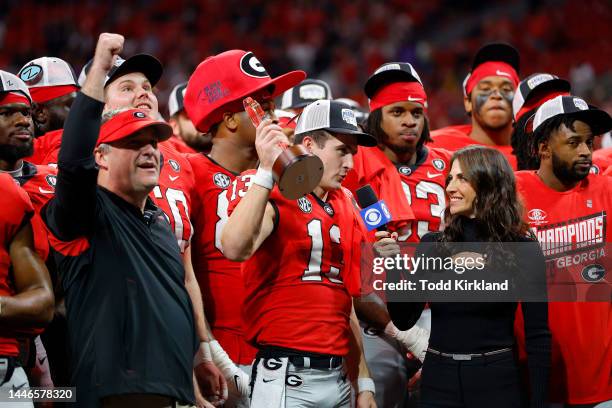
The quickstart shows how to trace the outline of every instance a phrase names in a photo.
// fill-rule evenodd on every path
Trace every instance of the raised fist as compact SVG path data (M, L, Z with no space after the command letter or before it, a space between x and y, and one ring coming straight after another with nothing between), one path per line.
M112 68L119 54L123 50L124 38L121 34L107 33L101 33L98 40L91 69L100 69L106 73Z

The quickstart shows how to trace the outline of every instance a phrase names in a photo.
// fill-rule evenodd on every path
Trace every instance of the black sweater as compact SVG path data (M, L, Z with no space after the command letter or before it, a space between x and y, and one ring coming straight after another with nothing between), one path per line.
M448 353L479 353L513 347L515 342L513 329L517 302L482 303L437 303L429 303L432 315L431 334L429 344L432 349ZM551 336L548 326L548 304L541 302L522 302L521 306L524 317L524 326L532 395L531 407L544 407L548 397L548 379L550 367ZM410 329L415 322L415 318L423 307L423 303L389 303L388 307L391 318L400 330ZM544 259L538 243L525 238L519 241L533 242L533 246L528 247L529 254L516 260L517 267L544 271ZM465 218L463 222L464 238L461 242L485 242L477 221ZM430 243L439 241L441 233L429 233L422 238L421 243ZM428 244L422 244L416 253L423 252L422 248ZM539 264L539 268L533 268L533 264Z

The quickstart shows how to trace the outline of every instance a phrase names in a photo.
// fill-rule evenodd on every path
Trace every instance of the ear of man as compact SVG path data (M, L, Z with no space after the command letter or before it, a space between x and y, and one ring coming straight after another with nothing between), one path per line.
M239 113L233 113L227 112L225 113L224 113L222 122L225 128L232 132L236 132L238 131L240 126L240 122Z
M471 116L473 107L471 99L471 93L470 95L464 96L463 100L464 104L464 108L468 116Z

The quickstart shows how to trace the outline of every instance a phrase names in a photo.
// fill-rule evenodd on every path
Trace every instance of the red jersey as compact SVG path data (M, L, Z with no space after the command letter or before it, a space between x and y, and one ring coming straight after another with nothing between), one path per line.
M543 247L544 254L556 267L555 272L564 273L563 277L574 280L578 297L581 291L580 282L588 282L584 272L589 266L572 265L581 257L605 264L610 258L604 243L612 241L612 231L609 220L612 209L612 179L591 174L576 187L566 192L558 192L545 185L533 170L516 172L518 190L525 204L528 221ZM564 402L572 404L588 404L612 399L612 309L612 304L608 302L549 302L549 322L552 338L551 400L555 402ZM570 243L573 245L559 248L555 243Z
M494 148L502 153L508 160L513 170L517 171L517 162L516 158L512 153L513 148L509 145L486 145L476 142L469 136L472 130L472 125L459 125L441 128L431 132L431 136L433 140L431 145L436 148L442 148L454 152L464 147L471 145L479 145Z
M329 192L326 203L312 193L297 200L287 200L275 186L268 199L275 209L275 229L253 255L242 264L246 290L243 312L247 337L252 343L261 346L275 346L310 352L343 356L348 353L350 333L349 321L353 296L360 292L358 259L360 255L360 244L364 239L364 233L349 192L345 188ZM228 191L230 214L251 185L254 171L237 178Z
M591 173L596 174L604 174L612 165L612 148L607 148L594 151L592 155L592 162Z
M0 208L2 208L0 214L0 295L5 296L15 296L15 290L12 282L13 278L9 274L11 262L9 251L10 244L17 233L22 226L31 216L34 210L32 205L27 195L8 174L0 174ZM11 356L17 356L19 352L17 339L4 337L0 336L0 355Z
M158 145L163 161L158 184L150 194L156 205L162 209L166 215L175 234L181 253L188 247L193 233L193 228L190 219L190 211L191 203L190 196L195 183L192 170L191 165L187 159L166 142L163 142Z
M34 139L34 154L25 160L38 165L50 165L56 167L58 160L58 156L61 144L61 141L63 133L63 129L59 129L54 131L48 132L41 136Z
M228 218L228 200L225 192L238 175L226 169L204 154L194 154L187 157L193 168L195 178L198 182L198 188L193 191L191 216L195 231L192 246L192 261L197 279L201 290L207 318L214 335L233 361L239 364L251 364L257 351L246 342L241 314L244 298L244 281L241 269L241 263L228 260L221 251L221 231Z
M178 135L174 135L168 139L167 143L171 144L175 149L177 151L184 154L193 154L198 152L192 148L185 143Z

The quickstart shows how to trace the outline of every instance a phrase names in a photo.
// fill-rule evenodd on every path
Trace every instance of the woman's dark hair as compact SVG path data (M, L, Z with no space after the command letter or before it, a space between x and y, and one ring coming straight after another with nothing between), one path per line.
M387 136L381 126L382 122L382 107L381 109L377 109L370 113L367 120L364 124L365 128L365 132L370 134L376 138L379 145L384 145L387 138ZM424 126L419 140L416 147L417 151L426 143L428 143L432 141L430 134L428 119L426 115L425 117Z
M504 155L495 149L479 146L469 146L455 152L451 159L451 166L457 160L461 167L463 176L476 192L476 197L473 202L475 213L475 217L484 230L483 232L489 242L511 242L528 235L528 226L523 220L523 207L518 199L514 174L512 169ZM444 211L445 226L442 239L447 242L460 241L463 235L462 222L463 215L451 215L449 205Z

